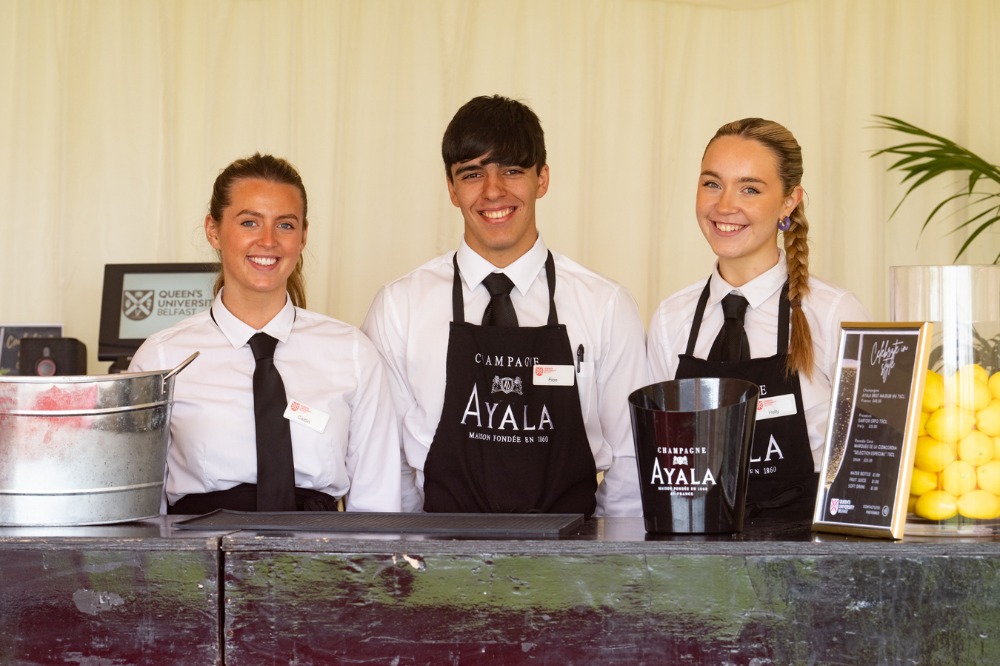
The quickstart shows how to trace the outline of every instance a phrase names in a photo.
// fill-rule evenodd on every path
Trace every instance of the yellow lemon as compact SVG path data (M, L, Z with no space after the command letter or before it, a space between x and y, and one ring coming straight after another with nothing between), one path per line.
M927 421L929 417L929 413L927 412L921 411L919 418L918 432L918 436L927 436L926 425Z
M986 463L993 459L995 446L992 437L978 430L973 430L960 440L958 447L958 454L960 459L969 463L974 466L978 466Z
M982 365L978 364L968 364L960 368L958 372L960 376L971 376L974 381L980 381L984 383L988 382L989 378L989 373Z
M961 382L957 387L957 396L956 403L961 409L973 412L979 411L989 405L992 399L992 395L988 386L985 382L975 381Z
M928 370L926 375L922 405L922 411L927 412L933 412L941 408L944 403L944 384L943 377L938 373L932 370Z
M975 468L970 464L962 460L958 460L946 466L940 475L941 488L948 493L956 497L958 497L974 489L977 483L977 477Z
M1000 496L1000 460L994 460L983 465L977 468L977 486L981 489L996 495Z
M975 414L954 405L947 405L929 415L926 428L928 435L940 441L954 442L959 440L971 431L975 424Z
M990 436L1000 436L1000 399L995 399L989 403L986 407L978 411L975 416L977 429Z
M915 467L928 472L936 473L941 471L949 464L957 460L957 446L951 442L942 442L930 437L918 437L915 452Z
M989 520L1000 516L1000 498L984 490L978 489L967 492L958 499L958 513L966 518Z
M938 475L915 467L912 472L909 492L911 496L917 497L937 488Z
M915 506L914 511L917 515L930 520L946 520L955 516L958 511L957 498L942 490L933 490L919 497Z
M988 383L992 396L996 399L1000 399L1000 371L998 371L989 377Z
M994 436L994 458L1000 461L1000 436Z
M910 495L908 499L907 512L910 513L915 513L916 503L918 499L916 496Z

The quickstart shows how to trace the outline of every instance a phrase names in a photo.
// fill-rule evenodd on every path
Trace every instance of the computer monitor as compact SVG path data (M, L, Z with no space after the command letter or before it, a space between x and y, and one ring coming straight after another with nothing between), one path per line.
M113 361L112 371L125 369L130 358L147 337L211 306L213 298L213 288L219 269L219 263L147 263L143 264L109 264L105 265L98 346L98 360Z

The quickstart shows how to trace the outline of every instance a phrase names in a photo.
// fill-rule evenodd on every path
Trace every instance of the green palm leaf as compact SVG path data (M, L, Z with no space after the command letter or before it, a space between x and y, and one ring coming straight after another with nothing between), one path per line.
M921 234L938 214L950 203L957 200L965 200L964 207L969 217L950 231L954 233L976 225L955 256L955 262L972 245L974 240L1000 221L1000 166L992 164L976 154L950 140L927 131L903 120L889 116L875 115L878 121L874 127L896 131L913 136L915 140L877 150L871 156L890 155L897 159L886 170L903 172L901 183L908 186L889 218L894 216L908 196L922 185L944 174L967 174L966 185L937 204L921 226ZM1000 263L1000 252L994 259L994 263Z

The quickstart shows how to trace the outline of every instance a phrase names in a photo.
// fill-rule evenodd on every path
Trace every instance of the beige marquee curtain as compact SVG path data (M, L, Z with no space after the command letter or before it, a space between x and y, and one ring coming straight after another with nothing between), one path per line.
M264 150L289 158L303 174L309 193L308 295L310 307L357 325L379 286L457 244L462 222L446 196L438 143L453 112L473 95L500 93L524 100L538 112L547 134L552 184L538 208L540 230L550 246L629 286L646 318L667 294L708 274L713 259L693 219L693 201L701 151L719 124L748 115L769 117L788 125L804 147L814 273L853 289L878 318L888 318L888 267L895 264L950 263L962 239L933 227L918 242L917 231L936 193L920 194L887 221L903 190L870 151L898 138L870 128L875 113L903 117L1000 161L997 122L1000 105L1000 3L995 0L703 0L513 0L505 3L450 0L7 0L0 4L0 197L4 258L0 265L0 323L62 322L66 334L88 343L94 373L103 264L212 259L201 229L211 185L218 170L237 157ZM996 232L963 261L989 262L1000 248Z

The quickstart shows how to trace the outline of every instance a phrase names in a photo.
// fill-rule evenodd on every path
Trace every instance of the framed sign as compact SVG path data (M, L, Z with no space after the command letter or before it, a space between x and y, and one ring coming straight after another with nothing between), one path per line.
M922 397L931 343L931 323L848 323L842 324L838 360L813 524L813 530L902 539L906 518L908 494L918 430Z
M18 361L20 343L23 338L51 338L62 337L62 324L19 325L0 325L0 339L3 343L0 347L0 375L19 375Z

